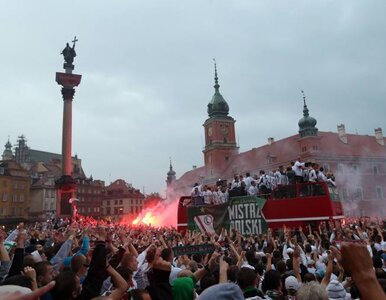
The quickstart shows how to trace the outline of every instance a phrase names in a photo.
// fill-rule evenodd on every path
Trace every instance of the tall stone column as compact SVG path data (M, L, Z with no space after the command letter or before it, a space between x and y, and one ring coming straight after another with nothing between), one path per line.
M56 182L57 192L57 216L62 217L71 217L72 213L72 207L70 199L75 198L76 188L76 182L72 176L72 157L71 153L72 147L72 104L75 92L74 88L80 84L81 79L81 75L71 73L74 69L73 60L76 55L75 48L76 37L71 48L67 42L66 48L62 51L65 61L64 66L65 73L59 72L56 73L56 82L62 86L61 92L63 99L63 116L62 139L62 175Z

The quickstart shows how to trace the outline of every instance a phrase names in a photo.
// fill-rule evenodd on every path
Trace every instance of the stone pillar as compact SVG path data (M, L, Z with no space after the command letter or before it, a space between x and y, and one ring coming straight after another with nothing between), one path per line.
M62 167L63 175L71 176L72 168L71 156L72 142L72 105L73 97L75 92L74 88L62 87L63 102L64 100L63 107L63 116L62 139Z
M58 192L57 196L58 201L57 206L57 216L62 217L72 217L72 209L70 201L71 198L75 198L76 188L76 182L72 177L72 158L71 154L72 140L72 104L75 91L74 87L79 85L81 80L81 75L72 74L73 65L72 68L66 68L66 73L56 72L56 82L62 86L63 106L63 117L62 140L62 177L56 181L56 185Z

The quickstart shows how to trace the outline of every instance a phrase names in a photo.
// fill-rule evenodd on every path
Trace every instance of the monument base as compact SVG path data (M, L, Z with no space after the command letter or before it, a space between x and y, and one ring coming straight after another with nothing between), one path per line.
M56 212L56 216L61 218L66 217L73 217L73 208L70 202L70 198L75 198L76 192L76 187L77 185L75 180L71 176L67 175L64 175L54 182L57 189L57 199Z

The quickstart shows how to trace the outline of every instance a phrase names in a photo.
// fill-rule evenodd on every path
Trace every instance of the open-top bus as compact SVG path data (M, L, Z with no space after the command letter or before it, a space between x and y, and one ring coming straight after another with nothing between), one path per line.
M321 222L344 219L342 204L336 188L324 182L319 182L313 183L309 182L307 183L299 183L294 185L280 186L268 194L257 196L266 198L265 204L262 208L262 215L267 223L269 228L276 229L283 227L283 225L290 227L306 226L310 224L313 227L317 227ZM187 206L183 205L192 197L188 196L184 196L180 198L178 208L177 225L178 231L185 231L188 227L188 211L194 209L194 206ZM237 197L239 204L243 197ZM204 205L201 210L205 209Z

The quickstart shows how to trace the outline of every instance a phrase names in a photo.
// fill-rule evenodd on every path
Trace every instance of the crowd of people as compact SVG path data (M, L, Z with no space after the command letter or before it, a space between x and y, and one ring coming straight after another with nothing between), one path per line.
M321 299L363 299L380 300L386 298L386 231L384 222L365 219L351 219L341 223L323 222L317 228L286 228L273 232L269 228L266 234L243 236L235 230L230 231L223 229L218 234L206 235L200 232L179 232L173 227L127 226L112 223L84 222L51 221L26 225L21 223L14 230L0 231L0 300L11 300L50 299L54 300L89 299L163 299L168 300L259 299ZM211 245L211 248L196 248L200 245Z
M244 176L240 174L235 174L231 180L225 180L219 179L214 186L195 183L191 193L192 200L189 204L196 205L212 205L224 203L228 201L230 196L241 196L268 195L273 189L281 190L279 197L288 197L293 194L291 190L286 191L285 187L289 186L293 186L297 183L307 183L325 182L332 187L336 186L334 174L329 171L325 174L324 169L316 163L308 162L303 162L299 157L296 161L291 163L288 167L280 166L276 169L268 172L260 169L259 174L252 174L248 172ZM317 189L312 190L309 188L303 192L306 194L312 192L317 192Z

